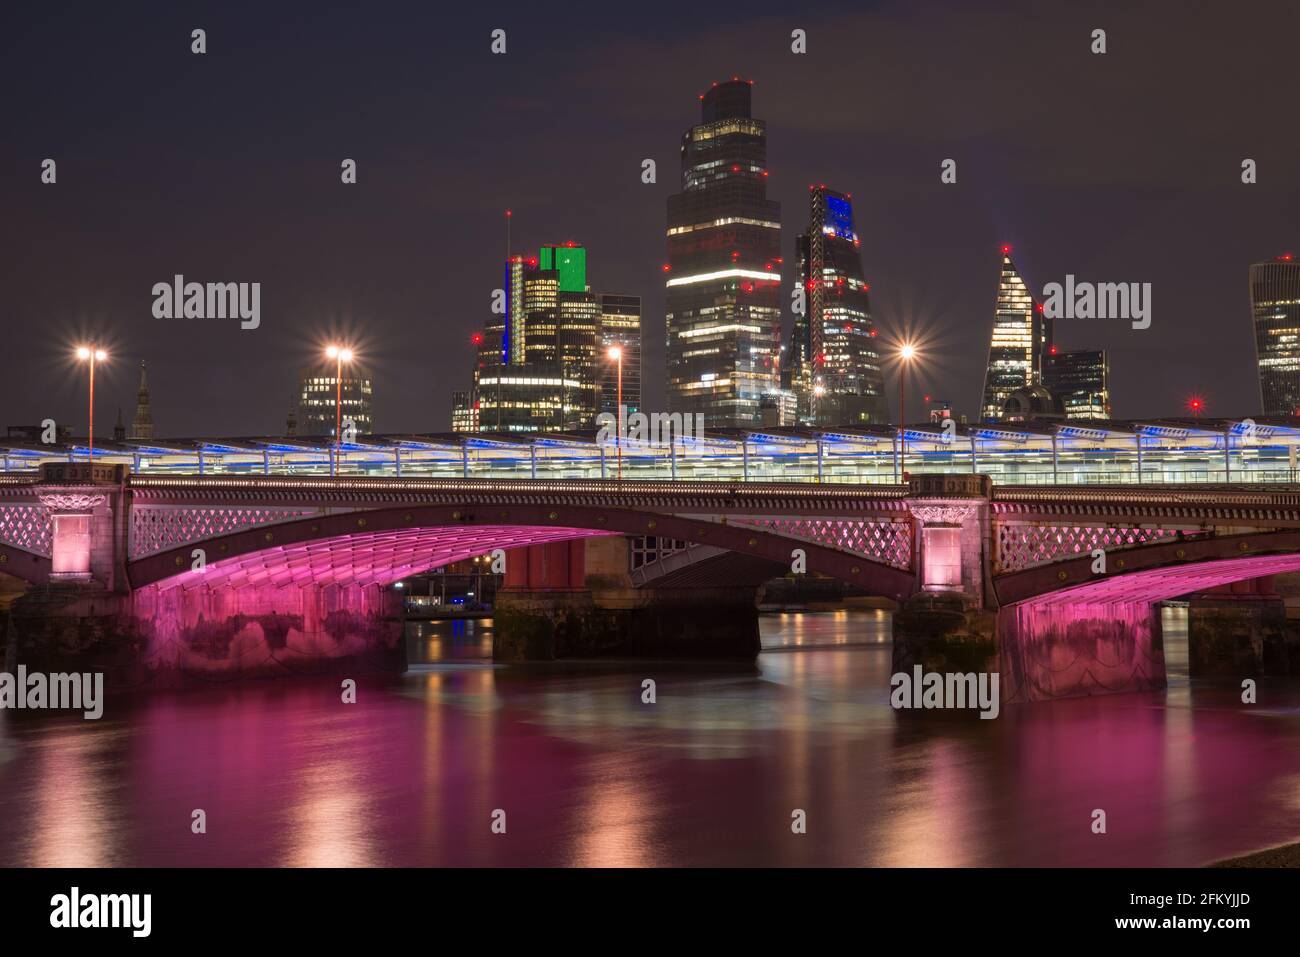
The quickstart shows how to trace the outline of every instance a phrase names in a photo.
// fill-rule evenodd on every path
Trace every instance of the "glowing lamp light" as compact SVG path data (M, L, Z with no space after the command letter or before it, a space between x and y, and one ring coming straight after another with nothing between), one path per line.
M908 361L912 360L916 354L916 351L914 346L910 344L903 344L900 349L900 355L903 360Z
M608 354L609 358L616 361L622 357L622 353L621 348L617 346L609 347Z

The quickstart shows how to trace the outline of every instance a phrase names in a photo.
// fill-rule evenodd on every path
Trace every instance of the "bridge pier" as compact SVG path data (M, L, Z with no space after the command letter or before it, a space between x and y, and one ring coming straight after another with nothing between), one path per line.
M1189 596L1188 611L1189 674L1193 677L1222 676L1238 680L1243 677L1300 675L1300 621L1288 618L1285 596L1279 593L1273 575L1225 585Z
M989 479L980 475L924 475L911 478L908 508L914 523L913 551L919 571L919 591L907 599L894 617L893 672L910 672L917 663L930 673L998 671L994 613L985 609L986 584L984 554L989 531Z
M1038 605L1031 602L1000 608L997 617L998 657L1002 698L1005 703L1051 700L1058 698L1165 688L1167 684L1159 608L1147 601L1053 604Z
M505 661L548 660L591 657L738 659L753 660L760 647L755 587L708 586L702 587L636 588L628 576L628 540L620 535L518 548L507 555L505 587L498 591L494 615L494 659Z
M16 660L32 671L100 671L111 691L149 686L162 688L246 678L328 673L349 676L372 672L395 673L406 669L401 596L382 586L334 585L228 588L147 586L125 595L79 584L54 584L19 597L10 608Z

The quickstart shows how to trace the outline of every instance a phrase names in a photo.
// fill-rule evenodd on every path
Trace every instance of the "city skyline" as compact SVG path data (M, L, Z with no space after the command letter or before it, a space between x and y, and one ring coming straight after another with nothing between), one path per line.
M1245 272L1291 248L1300 200L1284 172L1295 134L1277 124L1258 133L1269 99L1269 58L1261 56L1252 74L1211 84L1197 77L1190 56L1143 11L1114 13L1114 25L1165 56L1162 74L1208 104L1233 102L1226 129L1214 134L1176 110L1165 143L1137 141L1121 161L1089 140L1060 158L1060 121L1019 115L1013 84L1008 105L978 98L1010 74L981 58L988 79L955 95L965 118L949 123L931 88L826 120L803 108L812 79L782 41L779 19L760 7L741 31L708 13L672 75L631 71L615 93L594 82L583 87L580 111L555 114L522 137L528 148L469 164L454 151L417 145L404 160L393 131L416 135L396 118L425 88L402 83L381 115L330 134L287 138L301 147L209 166L194 135L176 137L161 154L123 142L60 146L58 128L100 125L55 77L44 101L21 102L14 135L4 147L0 194L13 214L4 241L8 314L42 330L33 353L0 357L17 418L82 423L81 381L66 352L78 340L105 338L112 358L101 370L104 414L96 430L108 436L114 407L132 408L138 359L148 359L159 435L282 432L287 398L284 382L328 341L355 341L376 371L376 429L425 432L450 422L450 391L430 383L454 381L500 277L487 250L500 247L500 211L513 208L522 245L565 234L604 251L601 287L643 297L646 408L663 408L663 205L673 188L684 105L711 81L737 74L753 78L769 130L769 193L782 205L783 341L789 341L788 290L808 182L831 182L852 193L864 224L862 257L882 335L922 327L935 338L936 374L909 376L908 405L918 409L925 393L942 393L969 415L982 371L963 358L987 346L987 250L1008 242L1035 281L1064 276L1150 280L1156 291L1155 322L1142 333L1111 322L1061 321L1056 335L1062 349L1105 348L1111 365L1114 415L1177 415L1190 395L1202 395L1208 415L1259 412ZM148 313L149 287L177 272L203 279L257 279L264 284L264 325L252 332L211 320L156 320ZM530 43L495 61L453 49L447 66L479 81L483 103L519 109L534 101L517 84L555 36L544 22L529 20ZM234 97L248 115L217 117L227 139L262 131L276 118L243 90L222 94L182 50L174 57L178 91L155 90L151 104L166 113L170 96ZM1108 55L1101 94L1116 116L1099 127L1122 137L1151 87L1152 70L1117 51ZM926 42L967 62L956 41L963 28L988 51L1009 48L1032 32L1005 17L993 25L956 11ZM870 35L875 14L822 11L807 15L818 63L843 48L842 35ZM604 53L588 69L614 77L615 64L645 64L667 41L626 39L612 21L591 28L620 36L618 54ZM1067 112L1086 97L1075 75L1089 60L1073 53L1068 77L1038 45L1031 51ZM296 49L276 52L275 76L296 56L310 78L322 38L309 28ZM159 45L179 23L159 21L124 41L126 51ZM904 48L927 28L921 14L898 17L890 26ZM1240 183L1240 142L1258 145L1259 183ZM469 146L483 130L466 115L440 130ZM41 185L37 158L53 153L61 162L58 185ZM104 94L144 80L125 67L104 77ZM339 185L338 162L358 153L358 186ZM275 216L280 243L246 230L263 215ZM949 154L959 161L956 185L939 184L940 163ZM92 184L106 174L122 180L112 205ZM274 64L250 52L249 84L265 77ZM29 28L48 43L58 21L35 15ZM1216 145L1182 164L1188 143L1213 135ZM1022 133L1023 148L988 139L1009 127ZM123 129L144 129L147 111L117 118ZM658 163L658 183L640 181L645 157ZM582 112L604 117L605 135L583 124ZM21 70L28 54L18 47L7 62ZM540 178L550 185L544 196L525 187ZM77 47L92 67L104 54ZM400 210L394 204L413 193L423 199ZM896 401L896 379L886 372L886 392ZM147 224L167 223L164 243ZM1154 365L1177 375L1145 375Z

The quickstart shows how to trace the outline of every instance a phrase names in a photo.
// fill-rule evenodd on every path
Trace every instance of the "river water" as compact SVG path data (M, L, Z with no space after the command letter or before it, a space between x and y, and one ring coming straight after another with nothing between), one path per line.
M1169 690L1008 707L997 720L895 713L889 706L890 619L881 611L764 615L764 653L750 666L607 662L499 667L490 663L490 622L440 622L411 627L412 671L401 677L360 679L357 704L341 704L339 679L267 681L113 701L97 723L64 714L0 713L0 865L940 865L1195 865L1300 838L1300 681L1262 680L1259 705L1244 707L1232 685L1192 683L1186 678L1185 612L1165 611L1171 678ZM1092 833L1093 809L1106 811L1107 832ZM641 702L645 678L656 681L656 703ZM806 814L806 834L791 833L795 810ZM206 834L190 830L196 808L206 815Z

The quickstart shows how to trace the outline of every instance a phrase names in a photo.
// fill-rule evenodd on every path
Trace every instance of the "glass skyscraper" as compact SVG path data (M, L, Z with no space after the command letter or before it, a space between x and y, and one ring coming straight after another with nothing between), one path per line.
M1051 322L1036 305L1024 281L1014 266L1010 246L1003 246L1001 273L998 288L993 327L980 414L981 422L995 422L1001 419L1003 406L1010 395L1019 389L1041 384L1042 360L1051 343Z
M1060 351L1050 346L1044 358L1042 383L1052 395L1061 400L1067 419L1110 419L1109 372L1105 350L1082 350Z
M670 413L700 413L709 427L760 425L762 394L780 387L780 204L767 198L766 131L764 122L751 117L751 82L737 79L714 86L701 96L701 122L684 133L681 147L682 191L669 197L667 223L666 310L667 344L667 394Z
M602 379L608 361L601 346L605 332L604 298L590 290L586 280L586 249L577 243L543 246L536 257L510 256L505 269L505 309L488 317L482 336L476 336L477 358L472 394L453 400L454 428L468 424L478 431L556 431L594 428L601 401ZM615 297L635 303L639 347L639 298Z
M1264 415L1294 416L1300 413L1300 265L1290 253L1271 261L1250 266L1249 281L1262 409Z
M601 368L600 381L600 410L617 416L619 367L617 361L608 357L609 348L617 347L621 350L622 378L622 402L628 415L641 410L641 297L607 294L602 294L601 298L601 351L598 357Z
M335 362L330 361L303 370L300 380L297 425L298 433L307 436L334 436L340 409L344 431L352 421L357 435L370 434L373 430L372 400L373 396L372 380L349 366L344 368L341 377L337 377L338 368Z
M810 187L810 221L807 231L797 239L798 266L797 279L803 285L805 297L803 314L795 314L793 337L786 360L791 370L790 384L798 398L799 420L832 426L889 422L876 326L872 320L867 283L864 279L850 196L819 186Z

